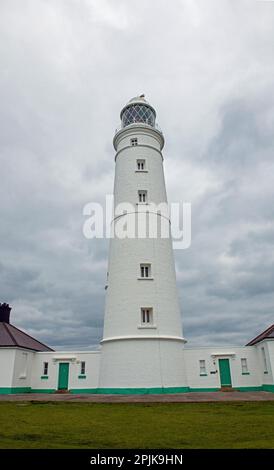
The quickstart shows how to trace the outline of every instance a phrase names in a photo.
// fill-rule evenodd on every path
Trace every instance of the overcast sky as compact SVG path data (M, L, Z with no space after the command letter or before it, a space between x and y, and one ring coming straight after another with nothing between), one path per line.
M102 335L108 248L107 240L86 240L83 236L83 206L90 201L101 201L113 191L114 165L113 133L119 122L119 110L133 96L144 93L156 110L158 121L165 135L164 164L169 201L189 201L192 205L192 246L187 250L175 250L175 258L184 332L189 345L243 344L274 322L274 67L274 3L269 1L235 0L175 0L168 2L161 0L1 0L0 7L0 301L10 303L13 308L11 322L53 347L65 349L96 348Z

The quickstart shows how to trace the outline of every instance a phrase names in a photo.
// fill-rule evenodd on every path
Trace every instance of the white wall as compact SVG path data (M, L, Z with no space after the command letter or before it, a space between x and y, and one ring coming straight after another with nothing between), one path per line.
M172 340L149 340L138 339L134 340L113 341L104 343L104 355L101 359L101 352L60 352L28 353L28 368L32 367L30 385L23 385L23 381L20 377L20 356L24 351L16 351L13 387L30 386L34 389L46 389L57 390L58 384L59 362L69 362L69 389L124 388L184 387L188 386L192 389L220 388L220 378L218 362L218 358L229 358L232 383L232 387L258 387L264 384L273 384L274 356L274 341L265 341L256 346L244 347L187 348L183 349L182 343ZM15 357L15 350L1 351L0 359L5 365L0 375L2 383L8 384L11 374L7 364L12 364ZM264 374L264 370L261 351L263 345L266 352L268 368L268 374ZM241 358L247 358L249 375L242 375ZM81 361L86 361L86 379L79 379ZM207 376L200 376L199 360L205 360ZM49 362L48 379L42 379L44 362ZM4 388L10 385L0 385ZM217 370L215 374L209 373ZM29 369L26 377L29 377Z
M178 297L172 243L171 238L130 238L120 239L116 237L110 240L108 273L109 273L104 322L104 338L116 336L131 335L167 335L182 336L182 325ZM157 204L167 201L161 150L162 138L157 131L147 126L135 126L124 128L117 139L117 146L118 154L116 160L114 192L114 201L115 207L122 202L130 202L137 211L138 195L138 189L148 190L148 201ZM147 330L139 328L141 316L141 307L152 307L155 323L155 328ZM152 280L140 280L140 263L151 263L151 270ZM147 173L136 172L136 159L145 159ZM132 137L138 137L138 145L133 147L129 144ZM131 220L136 214L127 214L124 219ZM153 220L160 218L156 215L152 215ZM115 225L119 224L121 220L117 219ZM169 222L164 219L165 223L169 226Z
M164 138L162 133L155 128L149 127L145 124L139 123L135 123L134 125L130 125L123 128L118 131L115 135L113 141L114 147L117 153L122 150L126 148L131 146L130 139L136 137L136 129L138 128L138 144L141 142L144 146L153 147L160 151L162 150L164 143Z
M63 351L61 352L41 352L36 354L33 364L31 384L32 388L36 390L56 390L58 387L58 382L59 366L60 362L69 362L69 380L68 389L92 389L98 387L98 382L100 359L100 352L83 352ZM86 378L79 379L80 371L80 362L82 361L86 362ZM43 366L44 362L48 362L48 379L43 379Z
M184 367L182 342L173 340L149 339L125 339L123 340L104 343L104 353L101 359L101 365L99 385L100 388L150 388L173 387L187 387Z
M0 348L0 388L25 388L30 387L36 390L48 390L52 391L58 389L58 374L60 362L69 362L69 389L73 390L105 388L128 388L189 387L193 389L201 389L220 388L220 377L218 363L218 353L220 358L229 358L232 382L232 387L259 387L263 384L273 384L274 356L274 341L265 341L255 346L245 347L189 348L183 349L182 343L174 341L160 340L147 341L142 339L129 342L126 346L126 340L120 341L114 341L109 349L110 342L105 343L105 354L100 367L101 355L99 351L93 352L44 352L38 353L18 348ZM241 364L241 358L247 358L249 375L242 375ZM80 361L86 361L86 379L80 379ZM268 374L264 374L264 368L261 350L263 346L266 351ZM205 360L207 376L200 376L199 360ZM44 362L49 362L48 379L42 379ZM217 370L214 375L209 372ZM226 353L235 353L227 356Z
M262 384L273 384L274 382L273 378L274 366L274 342L265 340L254 346L254 348L256 348L259 365L260 371L260 376ZM267 368L267 372L266 374L263 357L262 348L264 348L266 357Z
M16 352L14 348L13 349L9 348L1 348L0 351L0 388L8 388L12 387L13 371L14 367L15 353Z
M230 368L232 384L232 387L257 387L261 385L260 367L256 349L253 347L231 347L202 348L185 348L184 352L188 383L190 388L220 388L220 377L218 359L225 358L229 358L230 362ZM247 360L249 375L243 375L241 367L241 358L246 358ZM200 376L199 360L205 360L207 376ZM212 356L216 354L216 358ZM212 374L214 371L217 373Z
M108 273L108 286L106 297L100 378L100 388L139 388L186 387L185 373L183 369L183 345L181 316L176 283L175 269L171 238L148 238L120 238L116 236L110 240ZM123 202L132 203L131 213L122 216L113 223L116 228L122 221L129 223L139 209L151 211L150 222L160 219L153 204L166 203L167 199L161 150L164 142L161 133L145 125L134 124L123 129L114 137L114 144L117 151L114 190L114 207ZM141 308L153 308L153 325L141 325ZM140 279L140 263L147 263L151 265L151 279ZM148 196L145 208L139 205L138 190L147 190ZM145 172L136 172L138 159L146 159ZM132 147L129 140L134 137L138 139L138 145ZM169 229L169 222L165 217L161 217Z
M15 357L13 374L12 383L12 387L31 387L31 380L32 368L33 360L36 352L24 349L18 348L15 351Z
M268 351L269 369L270 374L269 375L272 381L272 384L274 384L274 340L270 340L272 341L267 341Z

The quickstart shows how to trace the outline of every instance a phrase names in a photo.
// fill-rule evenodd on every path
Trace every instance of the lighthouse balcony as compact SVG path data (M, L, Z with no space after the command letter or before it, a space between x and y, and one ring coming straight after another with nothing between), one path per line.
M156 130L161 134L163 134L161 129L159 125L157 123L151 124L149 122L139 121L135 120L137 121L131 122L131 123L126 125L126 126L122 124L118 125L116 129L115 130L115 135L122 130L125 129L133 128L138 126L139 128L140 126L145 128L146 127L152 128Z

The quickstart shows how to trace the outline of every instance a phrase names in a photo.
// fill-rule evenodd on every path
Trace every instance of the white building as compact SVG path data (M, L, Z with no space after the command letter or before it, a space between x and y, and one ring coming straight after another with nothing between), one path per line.
M114 212L112 227L114 235L110 243L108 276L104 328L100 351L72 352L54 351L9 324L10 307L0 303L0 393L8 393L69 391L73 393L181 393L189 391L211 391L229 387L239 390L265 390L274 391L274 325L244 347L187 348L182 333L181 316L177 292L175 271L168 213L159 209L159 204L167 203L163 166L162 149L164 145L164 138L156 123L156 112L142 95L131 100L121 111L121 127L116 133L114 139L115 157ZM121 238L119 230L126 228L130 231L133 226L136 231L128 237ZM165 231L165 237L160 236L159 227ZM150 235L155 228L159 230L154 237ZM143 231L146 220L149 234Z

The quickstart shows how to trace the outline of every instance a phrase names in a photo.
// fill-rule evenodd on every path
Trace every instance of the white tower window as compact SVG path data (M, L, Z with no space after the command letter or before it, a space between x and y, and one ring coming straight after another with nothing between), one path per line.
M199 361L200 371L200 376L204 376L207 375L206 368L206 364L205 360L201 360Z
M138 202L141 203L147 203L147 191L145 190L139 190L138 193Z
M144 159L137 159L136 163L137 171L145 171L146 168L145 161Z
M242 375L249 375L247 360L246 358L241 358L241 365L242 371Z
M133 146L137 146L138 144L138 139L136 138L131 138L130 141L130 145Z
M152 325L153 323L153 309L151 308L141 308L141 324L144 325Z
M141 278L151 278L151 264L140 264L140 274Z

